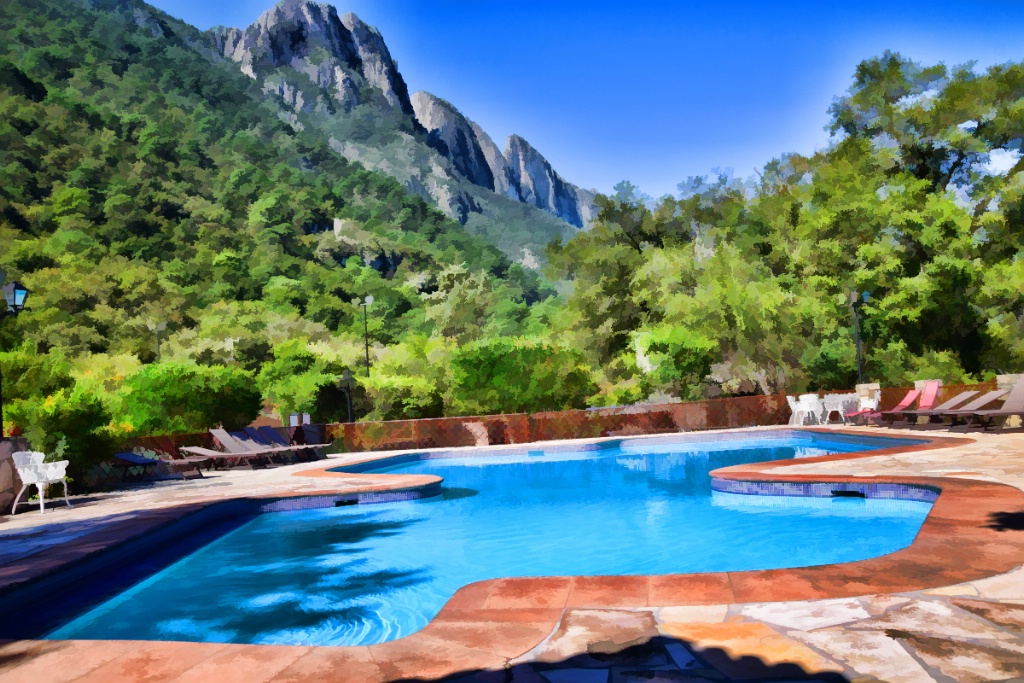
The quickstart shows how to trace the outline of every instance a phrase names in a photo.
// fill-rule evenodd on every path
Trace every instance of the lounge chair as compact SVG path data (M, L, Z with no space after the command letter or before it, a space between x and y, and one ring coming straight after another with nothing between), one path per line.
M893 409L886 411L877 411L860 414L857 418L860 424L868 424L872 420L884 420L884 416L889 415L897 415L910 408L920 395L921 391L916 389L908 390L908 392L900 403Z
M986 430L992 425L994 420L999 420L1001 429L1008 417L1017 416L1024 418L1024 380L1018 380L1006 396L1004 402L999 409L979 410L972 413L967 422L968 427L978 426Z
M264 431L263 428L245 427L243 431L246 439L242 442L248 444L251 448L256 447L275 450L275 455L281 458L285 464L288 464L306 459L304 453L308 447L301 445L290 444L272 428L266 428L273 432L273 436ZM232 436L238 437L238 433L232 433Z
M178 449L184 452L209 458L215 462L222 462L230 466L234 466L245 463L254 469L261 467L265 467L271 455L280 451L282 449L269 447L250 446L235 439L225 429L211 429L210 432L225 450L217 451L200 447L182 447Z
M246 431L252 430L262 435L269 444L279 446L287 446L292 445L281 434L277 429L269 426L264 426L256 428L246 428Z
M941 382L937 380L926 381L918 400L918 410L931 410L936 404L941 386ZM901 410L894 409L889 411L880 411L880 417L879 424L887 423L891 426L903 416L907 409Z
M161 459L151 458L132 452L124 452L114 454L113 466L122 470L121 481L130 481L144 479L148 476L152 476L156 474L157 469L161 462Z
M301 452L309 449L315 456L320 457L317 449L331 447L332 443L323 438L323 425L303 425L303 443L291 443L275 428L268 426L259 427L255 430L273 444L283 446L289 446ZM247 432L253 428L246 428ZM319 443L310 443L311 440Z
M951 399L930 409L905 410L902 414L903 420L893 422L891 426L917 426L925 428L929 425L938 426L944 426L940 417L945 411L955 410L980 392L976 390L962 392ZM928 421L923 424L917 424L918 417L927 417Z
M69 460L48 463L44 462L45 454L41 452L32 452L20 451L12 454L15 467L23 486L15 498L11 508L11 514L14 514L21 497L29 485L35 485L38 492L40 513L45 512L45 494L49 484L63 482L65 502L68 507L72 507L69 501L66 474L66 470Z
M844 412L843 417L844 423L848 424L852 421L855 421L862 416L872 413L877 412L879 401L877 397L869 397L861 396L858 400L859 407L856 411Z
M1001 398L1007 394L1009 390L1004 389L987 392L987 393L956 410L948 410L941 413L942 418L950 417L951 421L945 425L953 427L958 426L960 420L965 418L970 419L975 412L984 410L987 405Z

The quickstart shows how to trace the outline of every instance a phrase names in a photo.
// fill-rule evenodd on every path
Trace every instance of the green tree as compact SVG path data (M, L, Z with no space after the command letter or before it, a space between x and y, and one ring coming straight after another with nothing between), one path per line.
M502 413L535 412L585 407L587 397L596 392L597 388L582 352L524 338L496 338L472 343L461 347L453 353L450 360L452 375L448 404L452 413L461 415Z
M135 434L165 434L185 432L201 432L213 427L222 426L228 429L239 429L253 421L259 415L263 401L250 375L239 368L228 366L201 366L193 363L163 362L145 366L138 372L128 378L123 388L123 419Z

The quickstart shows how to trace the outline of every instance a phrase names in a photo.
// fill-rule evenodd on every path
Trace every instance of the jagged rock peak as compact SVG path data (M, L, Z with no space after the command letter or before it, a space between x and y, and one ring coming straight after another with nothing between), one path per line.
M512 187L522 201L546 210L567 222L578 227L584 227L592 218L593 193L579 188L560 177L546 159L524 139L517 135L512 135L508 139L504 155L510 171Z
M347 108L363 102L362 85L369 85L379 90L386 103L408 115L413 115L407 87L379 32L363 22L353 12L340 17L333 5L305 0L281 0L245 29L214 27L210 32L216 50L224 56L240 64L242 71L253 78L264 78L276 67L288 66L304 74L318 85L325 88Z
M489 135L474 122L470 121L471 127L480 145L491 172L494 182L493 191L516 200L521 200L516 190L513 186L513 176L512 171L500 149L493 141Z
M428 143L451 161L457 172L475 184L493 190L495 189L495 180L487 155L482 147L478 134L484 132L448 102L425 91L420 91L412 94L411 101L417 120L428 132ZM493 148L493 142L486 138Z
M362 74L371 85L381 90L391 106L401 109L407 115L414 116L407 86L381 35L377 29L364 23L353 13L346 13L342 19L342 23L349 31L354 40L357 53L362 62Z

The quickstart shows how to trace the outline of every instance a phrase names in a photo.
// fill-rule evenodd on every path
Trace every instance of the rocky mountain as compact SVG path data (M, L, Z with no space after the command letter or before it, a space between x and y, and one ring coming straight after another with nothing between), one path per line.
M245 29L217 27L210 31L218 52L239 64L243 72L256 79L280 67L290 67L326 91L347 111L359 104L378 102L412 117L413 111L407 87L380 34L351 13L340 17L334 6L300 0L285 0L262 14L255 23ZM278 83L278 95L284 95L284 83Z
M512 134L509 138L504 156L510 169L512 186L522 201L546 210L571 224L582 227L592 220L594 193L579 188L567 182L558 175L544 157L519 136Z
M409 97L408 88L380 33L351 13L341 16L333 6L308 0L282 0L245 29L215 27L206 33L214 54L238 64L240 70L259 82L266 95L281 98L291 111L285 116L293 127L315 125L328 134L333 149L350 160L387 173L470 228L488 235L499 247L519 249L523 230L533 234L529 246L540 247L555 236L570 236L575 229L585 228L591 216L593 193L582 190L561 178L544 158L518 136L512 136L503 154L486 133L449 103L423 91ZM513 223L510 235L500 235Z
M479 135L482 131L466 118L451 104L424 91L413 93L412 104L416 120L429 132L428 143L451 161L457 171L472 183L494 191L494 176L489 160L482 147ZM487 137L487 141L493 148L493 143Z
M429 132L429 143L453 163L459 173L472 182L500 194L544 210L577 227L584 228L592 219L594 193L578 188L558 175L544 157L518 135L508 137L505 153L501 152L489 136L474 122L468 119L449 103L427 92L421 91L412 95L412 102L417 121Z

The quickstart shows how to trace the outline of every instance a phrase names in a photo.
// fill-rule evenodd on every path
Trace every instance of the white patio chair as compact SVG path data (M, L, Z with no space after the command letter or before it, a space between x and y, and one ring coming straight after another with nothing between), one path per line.
M798 403L802 412L806 413L811 419L813 424L819 424L823 422L825 407L820 397L815 394L804 394L799 397Z
M791 426L802 424L802 417L800 405L795 397L788 395L786 397L791 413L788 425Z
M45 454L40 452L14 452L12 456L18 475L22 482L22 486L12 505L11 511L13 515L21 497L29 485L36 485L38 492L41 513L45 512L45 493L49 484L59 482L63 483L65 501L68 507L72 507L69 502L66 475L68 460L49 463L45 463Z
M854 412L860 409L861 405L860 397L855 393L842 395L842 403L840 413L842 419L844 423L848 423L847 413ZM873 410L877 409L877 400L875 400L871 408Z
M857 394L830 394L823 397L824 410L825 408L823 423L831 423L832 412L838 412L840 419L846 422L845 413L854 411L858 401Z
M849 409L845 410L843 414L844 423L849 423L851 419L847 415L848 412L872 411L877 411L880 399L876 396L872 397L857 396L855 405L851 400L851 405Z

